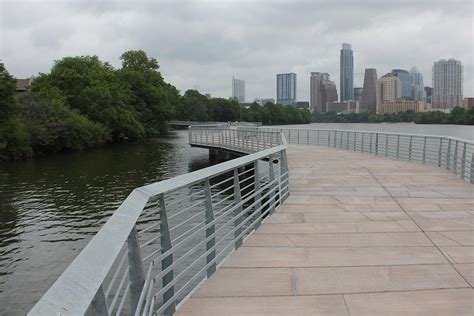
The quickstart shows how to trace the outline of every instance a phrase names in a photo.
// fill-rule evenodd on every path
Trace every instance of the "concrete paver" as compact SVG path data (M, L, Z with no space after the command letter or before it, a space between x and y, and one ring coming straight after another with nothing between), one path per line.
M223 265L178 311L178 315L450 315L474 315L474 186L440 168L378 157L367 154L314 146L290 146L287 152L290 172L290 196Z

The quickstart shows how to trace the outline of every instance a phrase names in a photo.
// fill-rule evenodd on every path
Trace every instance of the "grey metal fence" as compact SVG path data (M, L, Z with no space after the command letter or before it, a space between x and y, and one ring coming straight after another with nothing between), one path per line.
M198 126L191 126L189 129L189 143L196 146L210 147L227 150L246 153L252 153L260 151L270 147L273 147L283 143L282 134L278 131L267 131L259 130L255 127L239 127L234 129L218 127L210 129L210 128Z
M474 184L474 143L467 140L457 138L431 135L426 135L364 131L325 129L290 129L268 128L259 128L259 130L267 131L280 132L284 135L289 144L317 145L367 153L402 160L416 162L441 167L446 169L468 181Z
M287 143L279 132L259 132L250 138L228 129L191 128L190 133L191 144L211 147L237 150L251 154L197 171L135 189L33 308L28 315L84 314L95 315L127 314L142 315L161 314L170 315L207 278L214 273L216 269L261 223L288 195L288 168L286 154Z

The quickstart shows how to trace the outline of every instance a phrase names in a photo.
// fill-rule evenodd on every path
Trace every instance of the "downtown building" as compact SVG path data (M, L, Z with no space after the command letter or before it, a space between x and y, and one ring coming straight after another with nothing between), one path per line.
M434 63L432 70L432 109L434 110L438 109L449 110L457 106L463 106L463 69L462 64L460 61L453 59L442 59Z
M402 84L400 79L395 74L391 73L387 73L387 74L381 77L377 80L376 87L376 97L377 113L379 113L382 103L389 101L393 101L401 99L402 91Z
M410 71L411 81L411 93L412 91L411 99L415 101L426 101L425 86L424 88L423 76L420 72L417 67L412 67Z
M296 73L285 73L281 74L276 74L276 85L277 103L284 105L295 105L297 101L297 77Z
M363 86L361 100L365 105L368 111L375 113L376 111L377 100L376 93L377 74L376 69L372 68L367 68L369 69L365 69Z
M245 81L240 79L238 79L233 76L232 81L232 97L237 99L239 103L244 103L245 101Z
M409 72L405 70L401 69L392 69L391 73L398 77L400 79L401 83L401 98L405 99L406 100L411 100L412 98L412 78Z
M422 112L426 112L427 108L425 102L420 100L416 101L400 99L399 100L385 101L380 104L378 108L378 114L395 114L401 112L405 112L410 110L416 113Z
M312 72L310 78L310 112L327 112L327 103L330 102L337 101L338 97L337 90L335 83L331 81L328 73Z
M354 65L353 52L350 44L343 43L340 52L340 101L354 100L354 89L353 91L354 85Z

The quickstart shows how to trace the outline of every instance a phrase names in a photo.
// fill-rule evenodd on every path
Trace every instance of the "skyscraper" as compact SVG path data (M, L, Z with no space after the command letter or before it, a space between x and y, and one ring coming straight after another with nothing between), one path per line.
M233 97L237 99L239 103L241 103L245 102L245 81L240 79L238 79L233 76L232 81L232 97Z
M412 95L411 86L411 77L409 72L405 70L401 69L392 69L391 73L395 75L400 79L401 83L401 98L405 99L406 100L411 100Z
M294 73L284 73L282 74L277 74L276 78L277 102L278 104L289 105L295 105L297 101L297 96L296 92L297 86L297 75Z
M310 110L313 112L326 112L327 110L326 106L327 102L337 101L338 98L336 84L332 81L330 81L330 77L328 73L312 72L310 78Z
M365 70L363 88L361 101L365 104L365 106L369 112L376 112L377 97L376 96L376 90L377 74L376 69L370 68Z
M431 105L432 103L432 89L433 91L432 87L427 86L426 85L424 89L426 98L426 103Z
M463 106L463 69L462 64L459 60L451 59L447 60L443 59L433 63L433 74L432 79L433 83L432 104L433 109L450 109L457 106Z
M379 108L384 101L394 101L401 98L402 85L401 81L396 75L392 73L388 73L377 80L376 88L377 108L377 113L379 110Z
M419 101L426 101L426 97L424 88L423 75L419 72L418 68L414 66L410 69L411 82L412 96L412 100Z
M342 101L353 100L354 96L353 93L354 67L353 52L350 44L342 43L342 48L340 52L340 100Z
M361 101L362 97L362 93L363 89L362 87L354 87L353 92L354 97L353 100L357 101Z

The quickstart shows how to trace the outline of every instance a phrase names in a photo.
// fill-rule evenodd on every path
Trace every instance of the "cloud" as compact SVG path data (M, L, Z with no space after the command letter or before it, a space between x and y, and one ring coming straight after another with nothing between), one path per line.
M339 86L339 50L343 42L352 43L355 59L355 84L362 85L364 68L375 67L380 76L394 68L408 69L416 65L424 75L425 85L431 85L431 68L434 61L444 58L455 58L463 61L465 96L474 96L473 27L472 2L468 0L450 1L349 1L142 1L64 1L2 0L1 7L0 56L11 73L18 77L26 77L41 72L48 72L54 60L66 56L94 54L118 67L120 66L119 56L126 50L142 49L158 60L164 77L182 91L198 86L201 92L224 97L231 95L231 75L246 80L247 101L259 97L275 97L275 74L282 72L296 72L298 76L298 100L309 100L309 75L311 71L328 72Z

